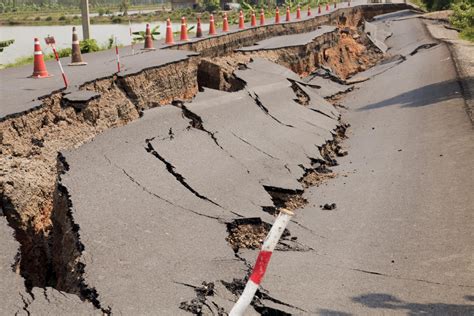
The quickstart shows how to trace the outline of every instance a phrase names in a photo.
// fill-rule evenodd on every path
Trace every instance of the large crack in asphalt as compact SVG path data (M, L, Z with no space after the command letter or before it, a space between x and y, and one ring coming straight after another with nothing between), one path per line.
M266 106L264 106L257 93L247 90L248 94L255 102L258 107L267 115L280 124L287 127L294 128L294 126L281 122L280 120L271 114Z
M215 135L218 132L212 132L206 129L204 126L202 118L198 115L190 110L184 104L184 102L178 100L171 103L173 105L181 109L184 117L191 120L189 123L191 127L206 133L212 140L214 144L227 154L227 155L233 159L245 169L248 174L250 174L250 172L245 165L220 144Z
M156 151L151 142L153 138L145 140L146 145L145 150L161 161L165 165L166 169L179 183L193 194L199 198L217 206L223 208L222 206L206 197L202 195L194 189L187 183L185 178L181 174L176 171L175 167Z
M143 191L152 196L168 204L176 207L182 210L193 213L193 214L213 219L220 220L218 219L220 218L209 215L204 214L188 208L182 206L174 203L167 199L162 197L159 195L151 191L128 173L127 171L111 161L105 154L104 157L109 164L118 169L133 183L143 190Z
M74 221L73 214L73 206L71 198L67 188L61 182L61 175L68 171L69 167L64 156L58 153L58 165L60 163L57 187L54 197L54 211L52 216L54 223L53 227L52 248L54 255L52 259L56 280L55 288L61 291L78 295L82 299L88 301L105 315L111 315L112 311L110 306L105 307L99 299L99 294L95 288L87 284L84 277L86 264L79 260L85 249L85 245L81 242L80 235L80 226Z

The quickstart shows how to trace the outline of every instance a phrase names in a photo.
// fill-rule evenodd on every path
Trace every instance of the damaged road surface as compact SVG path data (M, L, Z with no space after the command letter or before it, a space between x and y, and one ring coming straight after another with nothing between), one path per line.
M70 94L46 97L44 116L29 112L39 129L35 134L12 105L4 110L13 117L3 122L10 132L1 140L12 155L1 162L18 171L5 182L0 213L0 310L7 314L36 315L226 315L242 292L261 245L280 207L296 212L276 248L266 275L248 311L248 315L473 314L474 277L472 273L474 138L448 48L432 39L416 13L408 10L364 20L361 11L347 8L328 26L306 25L308 32L293 36L275 27L279 35L223 56L197 42L190 43L206 54L167 50L159 68L142 69L144 65L130 62L127 74L94 82L76 82ZM21 193L42 192L34 199L21 199ZM42 190L27 182L41 177Z
M108 131L76 150L62 153L60 161L66 169L60 180L64 189L58 198L68 200L65 209L54 218L59 226L69 217L79 228L75 237L58 246L63 252L57 255L63 266L80 263L84 265L84 275L66 275L66 279L58 281L72 286L77 277L83 278L83 283L96 290L101 308L108 307L114 314L151 313L178 314L182 298L194 298L193 288L182 284L200 286L203 282L220 280L231 283L235 277L244 277L248 267L226 242L228 224L237 219L260 218L269 225L274 217L261 208L274 206L271 195L265 189L295 192L303 192L302 184L298 181L311 166L311 161L323 159L318 148L333 138L338 122L337 111L328 103L308 100L308 107L295 102L296 95L289 80L283 75L275 75L282 67L264 60L259 60L249 64L249 69L236 73L247 85L239 92L203 91L190 103L176 102L171 106L147 110L142 118L124 127ZM228 310L238 293L221 294L219 305ZM289 239L285 249L302 248ZM247 76L268 84L255 84L246 81Z
M398 21L398 17L415 13L405 12L379 17L374 22L377 27L394 34L384 42L389 47L387 59L394 60L398 54L400 61L390 67L383 63L359 75L370 79L355 85L354 90L338 101L348 110L341 110L343 118L349 122L348 139L343 143L349 154L337 159L339 165L331 168L338 176L319 187L310 188L302 195L309 203L303 210L297 212L296 220L326 238L305 238L303 231L298 236L298 240L315 249L315 252L284 252L273 256L268 273L262 285L269 293L283 301L306 310L310 314L333 315L474 315L473 233L474 181L474 137L471 122L466 112L454 65L447 47L431 38L421 20L416 18ZM337 203L337 209L324 211L319 205ZM241 256L252 261L255 254L247 250ZM435 43L431 48L416 49L427 43Z

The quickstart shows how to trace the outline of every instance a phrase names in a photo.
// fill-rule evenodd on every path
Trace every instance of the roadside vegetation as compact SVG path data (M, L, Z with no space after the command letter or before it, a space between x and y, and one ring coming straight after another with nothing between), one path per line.
M412 0L412 2L419 6L423 9L431 12L435 11L448 10L452 10L449 20L453 27L460 31L460 37L470 41L474 41L474 0Z
M114 39L112 35L105 44L99 45L95 39L84 40L80 42L80 49L82 54L93 52L110 49L114 44ZM34 60L34 56L33 55L29 56L21 57L15 60L15 62L3 65L0 65L0 69L22 66L23 65L32 64ZM71 48L58 49L57 52L60 58L67 57L71 56L72 52ZM54 53L50 52L52 53L44 54L44 61L55 59Z
M454 3L451 7L453 10L453 14L450 19L450 21L454 27L459 28L461 31L460 36L465 39L474 42L474 5L472 0L465 0L460 2Z
M144 22L163 21L169 18L175 22L179 22L182 16L186 16L189 21L196 21L199 16L204 21L208 21L210 13L219 14L221 9L219 0L200 0L195 8L172 9L170 1L153 5L131 4L129 0L106 0L104 1L90 1L90 13L95 15L90 18L91 24L125 24L131 22L139 23ZM77 2L69 3L69 0L47 1L32 0L23 3L24 0L0 0L0 25L77 25L81 23L81 14ZM276 4L274 0L267 1L259 0L256 5L252 5L242 0L238 5L250 15L250 10L258 11L262 8L266 9L266 14L271 17L274 12L268 11L275 8ZM289 6L295 11L297 5L304 7L309 4L315 6L320 3L325 3L330 0L306 0L300 1L286 0L282 7ZM229 22L238 19L238 14L235 10L229 12ZM133 4L139 1L133 0Z

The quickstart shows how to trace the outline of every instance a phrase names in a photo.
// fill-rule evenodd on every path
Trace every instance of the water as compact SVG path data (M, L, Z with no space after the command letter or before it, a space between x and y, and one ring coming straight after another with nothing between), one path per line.
M33 39L36 37L40 39L42 49L45 54L52 52L51 48L47 47L44 42L44 38L49 35L54 36L56 41L56 48L63 48L71 47L72 35L72 25L65 26L0 26L0 40L15 39L15 42L4 50L0 55L0 64L5 64L14 62L18 57L32 56L34 47ZM99 45L106 44L111 35L116 36L119 44L126 45L130 45L131 41L128 24L100 24L96 25L91 25L90 33L92 38L96 39ZM159 31L162 33L156 38L165 38L166 22L157 21L151 23L151 28L160 25ZM141 23L132 23L132 31L145 31L146 22ZM173 31L180 31L181 23L173 23ZM76 25L79 38L82 39L82 26ZM208 25L203 24L202 27L204 32L208 30ZM188 28L195 24L189 23Z

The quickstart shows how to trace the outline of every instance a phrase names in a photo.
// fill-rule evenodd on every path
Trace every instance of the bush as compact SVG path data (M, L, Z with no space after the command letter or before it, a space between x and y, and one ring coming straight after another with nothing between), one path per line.
M453 1L454 0L426 0L424 1L428 10L433 11L443 10L448 9Z
M41 17L40 16L36 16L38 17L35 17L35 21L41 21Z
M63 48L65 49L61 49L57 50L57 52L60 58L65 57L71 56L72 52L72 49L70 48Z
M465 0L465 1L460 2L452 4L453 14L450 19L451 24L456 27L462 29L470 28L474 27L474 6L469 2Z
M99 16L102 17L104 15L105 11L103 8L99 8L98 11Z
M219 9L220 5L220 1L218 0L203 0L203 6L205 10L211 12L216 10Z
M46 19L46 21L51 21L54 19L50 16L49 15Z
M60 16L58 20L61 21L65 21L66 20L66 16L62 15L64 16Z
M98 45L96 40L94 39L88 39L80 42L80 47L81 53L86 53L99 51L100 49L100 47Z

